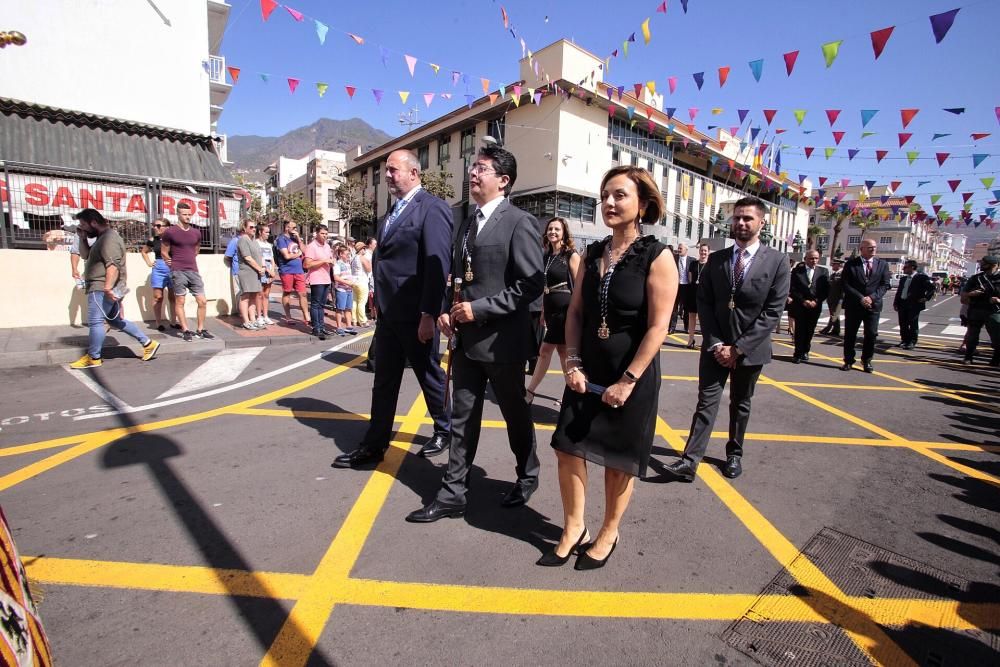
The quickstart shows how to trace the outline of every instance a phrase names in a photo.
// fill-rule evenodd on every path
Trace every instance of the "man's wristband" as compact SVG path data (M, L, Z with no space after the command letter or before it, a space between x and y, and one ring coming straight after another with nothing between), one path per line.
M627 381L631 383L635 383L638 381L639 377L632 373L630 370L626 369L623 374L623 376Z

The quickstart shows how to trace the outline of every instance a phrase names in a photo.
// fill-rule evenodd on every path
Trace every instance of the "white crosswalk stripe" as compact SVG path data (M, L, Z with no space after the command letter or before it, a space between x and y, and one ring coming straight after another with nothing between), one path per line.
M964 337L966 330L965 326L957 325L947 325L940 333L939 331L940 335L947 335L955 336Z
M233 381L241 375L245 370L265 348L261 347L222 350L186 376L172 387L157 397L159 399L188 393Z

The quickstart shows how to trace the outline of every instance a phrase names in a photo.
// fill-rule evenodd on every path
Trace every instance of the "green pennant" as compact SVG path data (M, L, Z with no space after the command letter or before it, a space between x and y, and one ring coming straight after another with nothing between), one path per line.
M826 159L828 159L835 153L836 149L834 148L825 148L824 151Z
M971 210L972 206L972 202L968 202L963 205L963 208L967 211Z
M994 177L987 177L980 179L986 189L990 189L995 181Z
M941 196L940 194L934 194L930 196L931 204L933 205L937 203L940 200Z
M839 53L839 49L843 41L844 40L839 40L827 43L822 45L822 50L825 60L827 68L830 68L837 57Z
M328 84L320 82L316 82L316 87L319 97L322 98L326 93L328 88Z
M863 139L869 136L872 136L878 133L874 132L868 131L863 131L865 132L862 132L861 137Z
M906 154L909 164L912 165L914 161L919 155L919 151L908 151Z
M798 125L801 126L804 120L807 110L797 109L799 110L793 110L793 113Z

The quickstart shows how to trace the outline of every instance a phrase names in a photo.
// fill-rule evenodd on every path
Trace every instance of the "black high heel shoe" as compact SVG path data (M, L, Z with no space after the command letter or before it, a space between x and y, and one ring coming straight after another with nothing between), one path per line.
M540 566L553 567L564 565L574 553L582 553L580 550L584 544L584 540L588 533L586 526L576 543L565 556L560 557L556 552L556 547L545 554L535 563Z
M590 570L602 568L607 562L613 553L617 545L619 539L617 537L607 555L603 559L597 560L587 554L589 550L581 550L574 567L575 570Z

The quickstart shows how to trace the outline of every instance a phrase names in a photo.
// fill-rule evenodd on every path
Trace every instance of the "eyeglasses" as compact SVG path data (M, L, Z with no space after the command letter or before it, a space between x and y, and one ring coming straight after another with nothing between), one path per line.
M496 170L490 168L484 165L480 164L474 164L469 167L468 172L471 174L475 174L480 175L488 173L497 173Z

